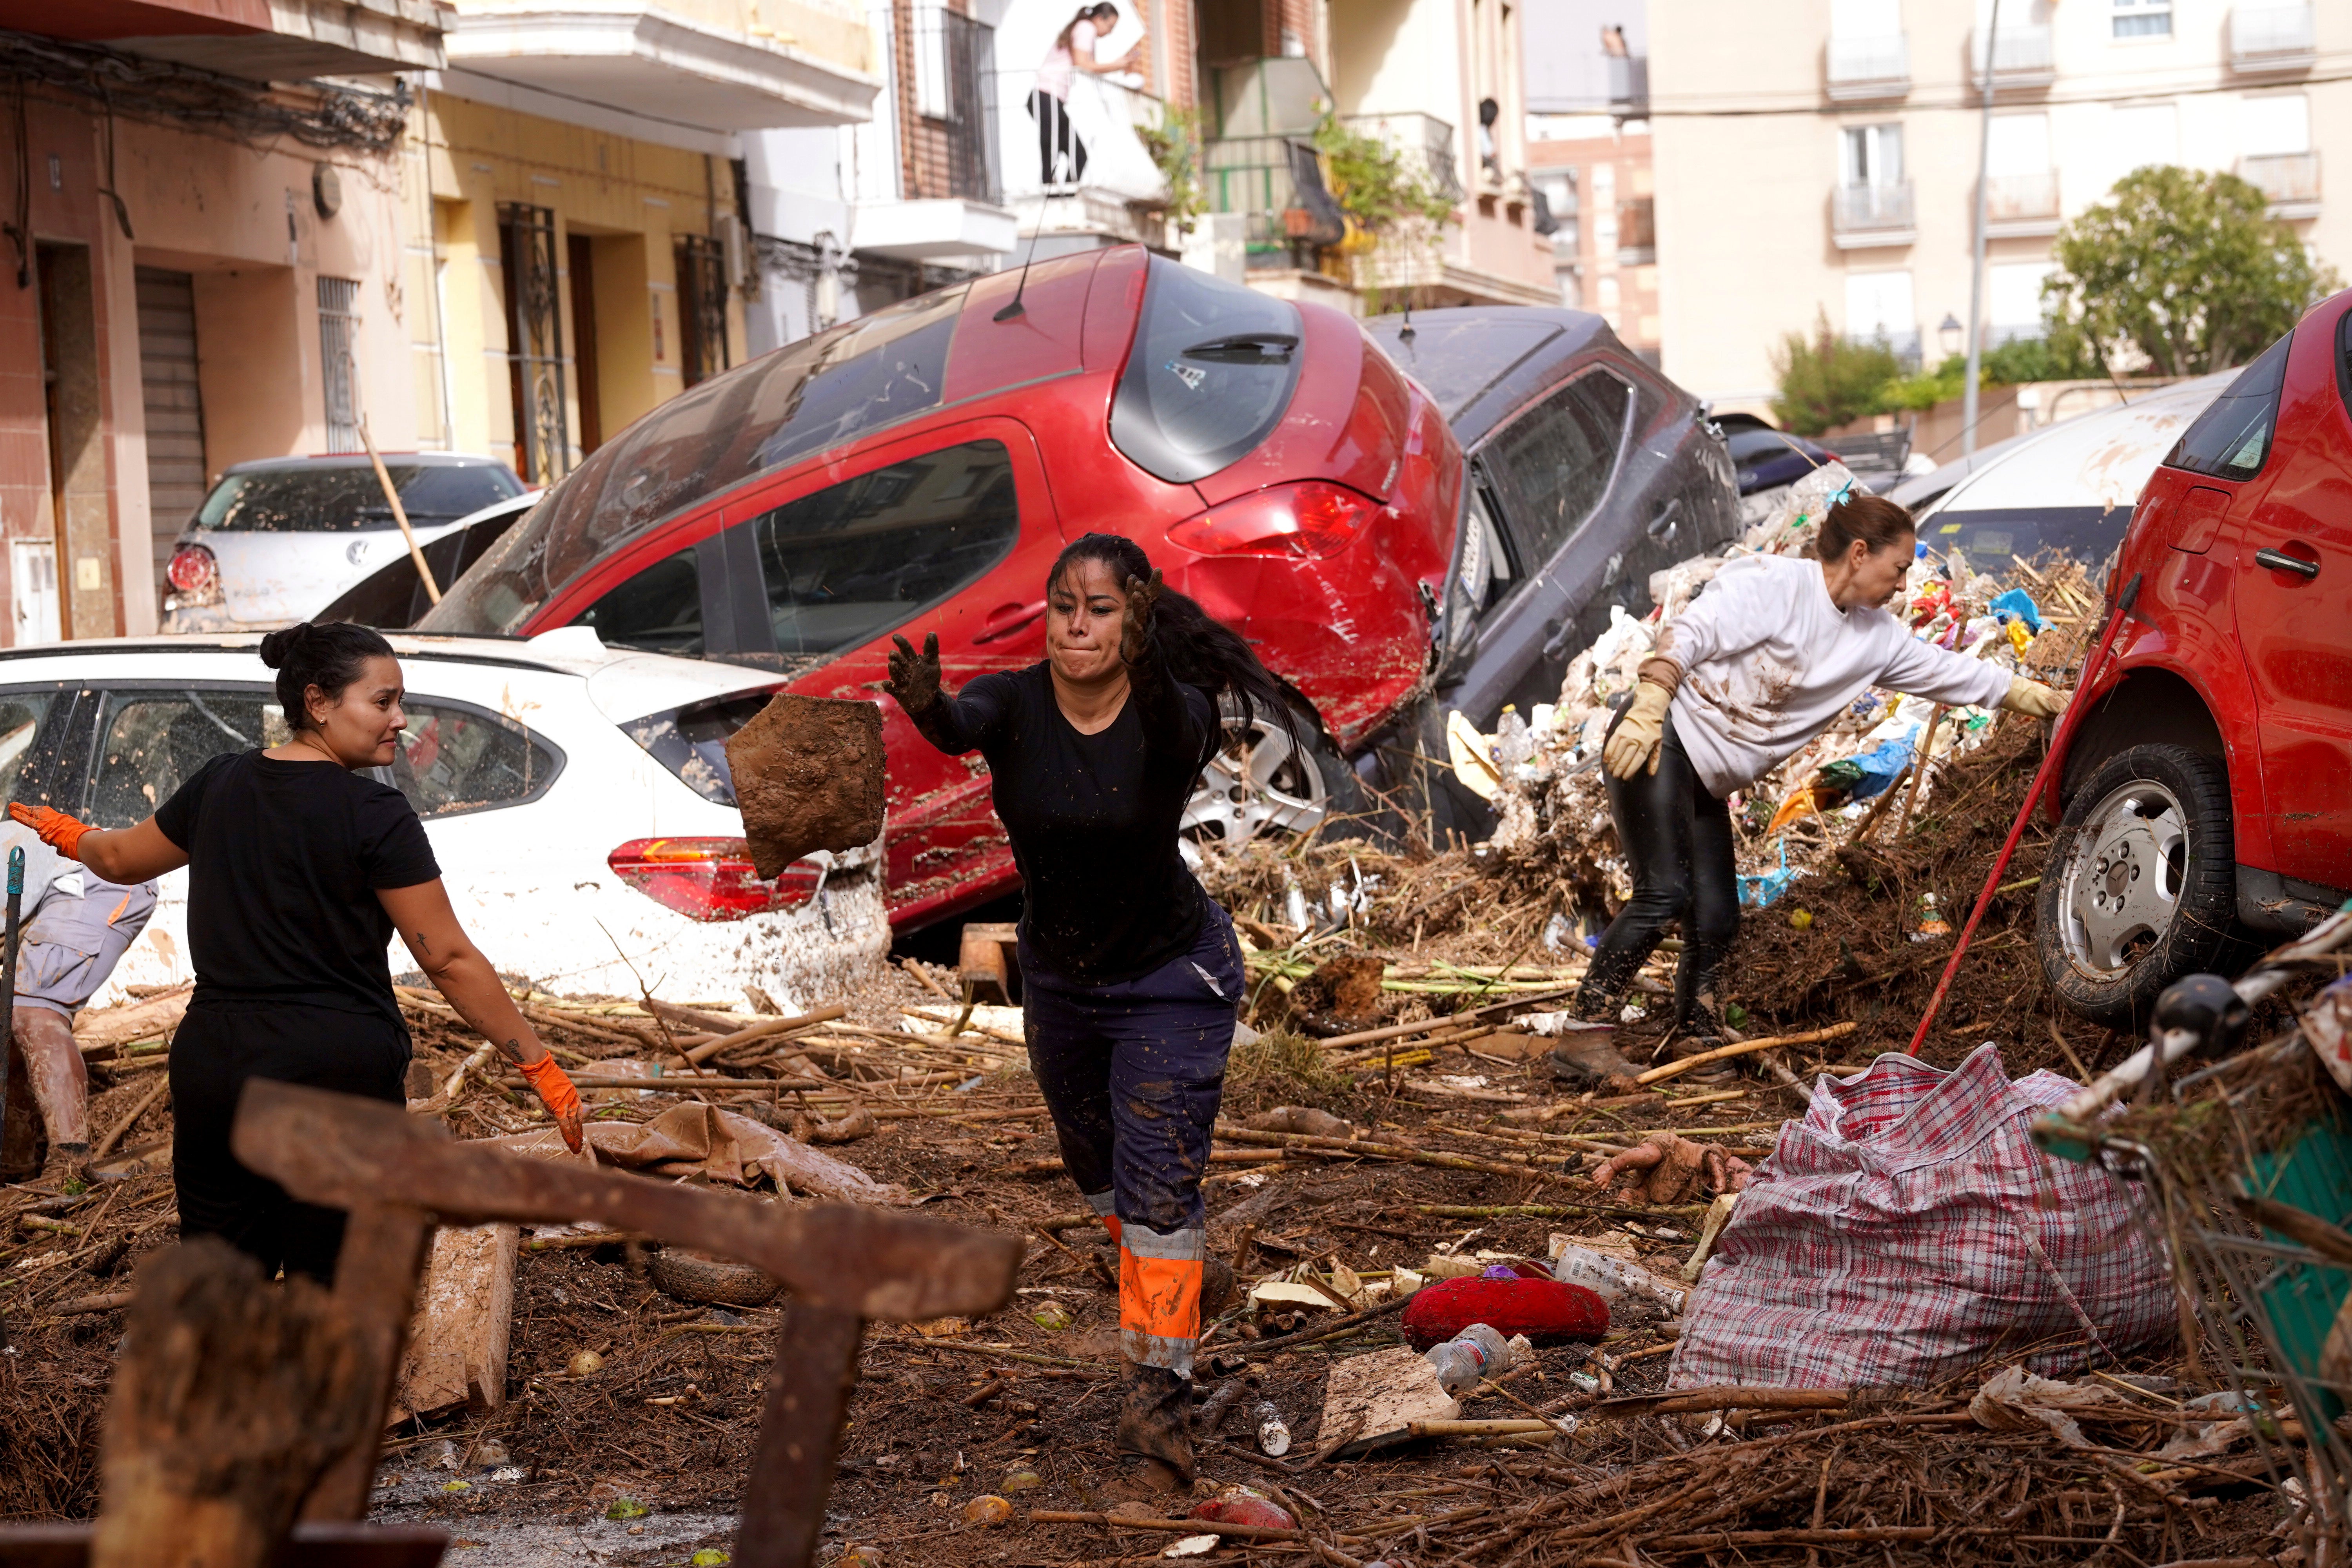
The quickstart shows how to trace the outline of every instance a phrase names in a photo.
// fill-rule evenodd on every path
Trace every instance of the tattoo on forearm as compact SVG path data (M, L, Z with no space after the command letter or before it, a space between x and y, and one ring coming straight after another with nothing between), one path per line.
M420 931L413 937L412 945L419 958L429 956L431 951L428 939L424 931Z
M498 1047L509 1059L519 1065L523 1061L519 1038L510 1038Z

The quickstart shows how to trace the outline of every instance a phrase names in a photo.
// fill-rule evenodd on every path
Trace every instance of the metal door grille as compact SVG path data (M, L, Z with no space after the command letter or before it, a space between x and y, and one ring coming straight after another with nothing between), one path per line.
M554 210L523 204L501 203L499 208L509 335L510 379L518 467L528 482L544 485L568 472L571 449L560 305L557 237Z
M684 384L689 387L730 366L726 309L727 289L723 248L716 238L688 235L677 239L675 256L681 324L681 356Z
M359 285L355 280L320 277L316 280L322 364L328 451L336 452L358 451L362 448L354 381L354 359L358 329L357 299Z

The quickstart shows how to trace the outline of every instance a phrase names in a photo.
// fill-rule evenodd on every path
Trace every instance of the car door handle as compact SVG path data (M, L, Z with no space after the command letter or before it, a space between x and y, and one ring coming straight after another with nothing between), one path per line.
M1669 499L1646 526L1646 533L1654 540L1664 540L1671 537L1676 528L1681 507L1680 497Z
M1009 604L997 606L985 619L983 629L973 640L976 644L984 644L1008 637L1030 625L1045 614L1047 604L1042 600L1027 605Z
M2299 575L2307 581L2315 579L2321 570L2318 563L2295 557L2275 550L2266 548L2258 550L2254 559L2258 564L2270 569L2286 571Z

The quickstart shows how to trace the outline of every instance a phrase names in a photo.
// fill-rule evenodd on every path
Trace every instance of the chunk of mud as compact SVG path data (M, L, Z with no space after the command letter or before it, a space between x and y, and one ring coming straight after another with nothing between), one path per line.
M1321 964L1296 988L1292 1000L1312 1030L1323 1033L1341 1033L1368 1026L1378 1022L1384 994L1381 989L1383 961L1376 955L1361 954L1336 957Z
M772 880L793 862L816 850L843 851L865 846L880 836L884 820L885 759L879 708L876 703L780 694L727 742L726 752L752 859L761 878Z

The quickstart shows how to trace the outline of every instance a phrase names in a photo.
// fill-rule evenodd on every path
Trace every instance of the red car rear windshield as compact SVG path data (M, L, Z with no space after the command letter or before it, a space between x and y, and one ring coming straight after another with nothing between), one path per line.
M1276 426L1287 408L1298 379L1302 325L1297 307L1157 256L1151 260L1138 337L1117 393L1109 429L1115 446L1139 468L1170 483L1188 483L1218 472L1255 448Z
M481 559L417 625L418 630L476 635L514 635L552 594L612 549L751 478L939 406L950 344L966 290L960 286L888 307L705 382L656 409L596 451Z

